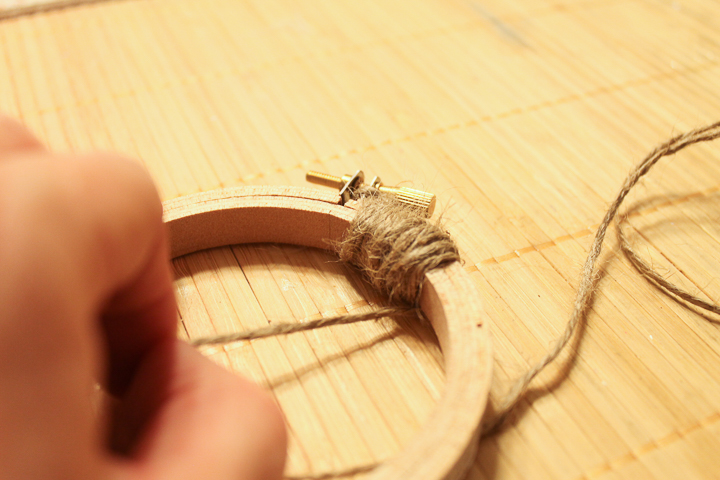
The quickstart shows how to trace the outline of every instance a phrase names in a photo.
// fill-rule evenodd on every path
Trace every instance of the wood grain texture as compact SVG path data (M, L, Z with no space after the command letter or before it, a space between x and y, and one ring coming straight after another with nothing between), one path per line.
M27 122L52 147L59 150L113 149L141 159L156 180L165 200L234 185L303 185L307 168L341 174L360 168L392 185L403 181L434 192L494 326L495 368L490 403L502 396L510 382L543 354L568 317L580 269L593 233L628 170L656 144L674 134L719 119L720 8L714 0L390 0L386 1L318 0L147 0L104 3L0 22L0 109ZM532 405L522 405L505 430L482 441L469 479L712 479L720 477L720 335L716 326L660 295L637 276L610 241L596 301L570 370L561 361L536 380ZM437 404L444 381L441 353L431 331L401 319L253 342L250 348L230 347L205 350L214 359L272 388L292 426L288 474L348 468L392 457L416 434ZM326 253L307 248L267 246L221 248L175 261L183 335L195 337L280 321L299 321L383 302ZM641 252L676 282L715 301L720 299L717 217L720 210L720 157L717 144L693 148L661 163L630 200L633 230Z

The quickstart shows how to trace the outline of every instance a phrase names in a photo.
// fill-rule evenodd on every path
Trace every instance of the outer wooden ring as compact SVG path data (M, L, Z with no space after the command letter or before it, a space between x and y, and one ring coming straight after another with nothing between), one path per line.
M433 270L427 274L421 297L421 308L433 326L445 358L446 383L444 393L422 429L399 454L368 474L367 480L389 480L408 479L449 480L460 479L473 463L479 438L479 425L486 406L491 379L492 359L487 320L470 277L457 262L442 269ZM338 240L348 227L355 213L351 207L337 205L338 195L310 189L293 187L236 187L196 194L172 200L164 203L164 219L169 228L173 258L200 250L227 245L264 242L284 243L328 249L327 240Z

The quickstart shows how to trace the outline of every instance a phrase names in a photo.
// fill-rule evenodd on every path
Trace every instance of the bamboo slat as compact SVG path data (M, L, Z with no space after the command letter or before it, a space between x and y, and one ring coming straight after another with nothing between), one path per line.
M360 168L390 184L405 182L437 193L448 229L454 234L492 322L496 365L490 403L497 402L513 380L540 358L568 319L581 266L597 225L629 169L654 145L672 135L718 119L720 110L720 7L714 0L415 0L357 1L347 0L113 0L0 20L0 110L26 121L54 150L112 149L139 159L155 178L164 200L229 185L303 185L306 169L342 174ZM592 312L575 348L541 375L504 430L483 440L469 479L549 479L572 480L720 478L720 333L717 325L661 295L634 272L611 239L602 260L604 271ZM444 380L441 352L431 330L415 322L386 320L204 349L212 359L269 387L286 413L291 439L287 474L340 470L390 458L417 432L438 400ZM181 336L188 338L366 308L383 300L329 254L305 248L265 245L220 248L175 260ZM719 301L720 144L707 144L662 161L630 198L631 234L640 252L672 281L712 300ZM0 15L14 2L0 1Z

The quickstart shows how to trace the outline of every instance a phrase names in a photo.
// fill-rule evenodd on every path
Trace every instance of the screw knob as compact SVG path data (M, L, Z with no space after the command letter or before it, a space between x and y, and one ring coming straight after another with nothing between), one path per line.
M377 188L381 192L392 195L398 199L402 203L422 211L429 217L433 214L436 202L436 196L433 194L419 190L406 187L391 187L381 186Z

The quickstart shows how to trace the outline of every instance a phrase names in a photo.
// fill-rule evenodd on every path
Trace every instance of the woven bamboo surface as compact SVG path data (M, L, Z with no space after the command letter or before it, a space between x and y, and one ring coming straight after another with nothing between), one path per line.
M496 369L490 402L498 400L515 378L540 357L568 319L581 267L595 229L629 169L657 143L676 133L720 119L720 7L714 0L421 0L356 1L352 0L119 0L0 20L0 109L27 122L54 150L112 149L143 160L166 199L222 186L250 184L302 185L308 168L342 175L360 168L390 184L404 182L435 192L493 324ZM553 479L572 480L720 478L720 333L717 325L664 297L637 275L611 241L603 257L604 275L575 356L548 368L502 432L483 440L470 479ZM442 391L442 357L431 331L407 318L376 323L339 327L204 350L211 358L272 388L287 417L291 438L287 474L317 473L362 465L390 457L419 429ZM329 254L308 249L268 245L222 248L175 261L182 336L191 338L283 321L296 321L366 308L382 300ZM630 199L635 244L668 278L707 298L720 300L720 143L694 147L660 163Z

